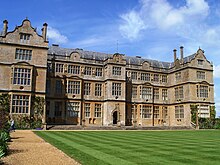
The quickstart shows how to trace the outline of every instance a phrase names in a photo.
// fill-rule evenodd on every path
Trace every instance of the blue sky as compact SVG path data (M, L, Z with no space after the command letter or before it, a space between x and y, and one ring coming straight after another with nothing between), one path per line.
M215 97L217 116L220 116L220 22L220 0L30 0L8 0L1 2L0 19L0 28L3 27L3 20L7 19L9 23L9 30L13 30L16 25L20 25L22 21L27 17L31 22L33 27L37 28L39 32L44 22L48 22L48 37L51 44L56 43L63 47L72 48L81 48L88 50L109 53L116 53L118 44L118 52L128 55L133 56L137 55L142 57L171 62L173 59L173 53L172 51L175 47L178 51L181 45L184 46L184 54L189 55L195 53L200 46L204 50L208 60L212 61L214 65Z

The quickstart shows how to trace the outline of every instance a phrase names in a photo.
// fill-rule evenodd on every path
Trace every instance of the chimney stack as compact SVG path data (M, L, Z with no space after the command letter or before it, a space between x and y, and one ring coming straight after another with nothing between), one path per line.
M8 22L9 21L5 20L3 22L3 34L1 35L5 36L7 33L8 26Z
M48 27L47 23L45 23L43 25L42 32L42 36L45 42L46 40L47 42L47 25Z
M177 50L175 49L173 50L174 54L174 62L175 62L177 58L176 53Z
M183 48L185 47L181 46L180 45L180 49L181 61L183 61Z

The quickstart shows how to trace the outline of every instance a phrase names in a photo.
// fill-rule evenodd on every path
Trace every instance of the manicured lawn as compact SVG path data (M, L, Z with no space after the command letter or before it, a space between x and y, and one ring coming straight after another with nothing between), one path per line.
M85 165L103 165L107 164L118 165L128 165L141 164L146 165L150 164L161 165L168 165L172 164L177 165L183 164L204 165L204 164L215 165L220 164L220 131L216 130L207 130L205 131L36 131L35 133L76 160Z

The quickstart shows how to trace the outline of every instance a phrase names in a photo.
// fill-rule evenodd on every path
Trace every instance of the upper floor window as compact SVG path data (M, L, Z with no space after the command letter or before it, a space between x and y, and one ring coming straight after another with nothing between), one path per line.
M141 73L141 80L146 81L150 81L150 74L148 73Z
M181 72L177 72L176 74L175 72L175 76L176 80L181 80Z
M162 100L164 100L164 101L168 99L168 96L167 89L162 89Z
M205 72L201 71L197 71L197 79L205 79Z
M175 106L175 118L184 118L184 106L182 105L180 106Z
M176 87L175 90L175 99L182 99L184 97L183 94L183 86L179 87Z
M203 65L203 62L205 61L198 59L198 65Z
M29 44L30 38L30 34L22 33L20 35L20 43L25 43Z
M154 98L155 100L159 100L159 88L155 88L154 91Z
M96 68L96 73L95 71L96 76L100 76L101 78L102 74L102 68Z
M141 94L143 99L152 99L152 88L150 87L145 87L143 86L140 90L140 94Z
M32 58L32 50L22 49L20 49L16 48L15 59L22 60L31 60Z
M84 83L84 95L90 95L91 83Z
M12 113L29 113L29 98L31 98L27 95L13 95L12 98Z
M133 80L137 80L137 72L131 72L131 79Z
M113 66L112 73L114 75L121 75L121 67L119 67Z
M167 75L162 75L162 82L167 83Z
M137 86L132 86L132 97L135 98L137 97Z
M68 73L75 74L80 74L80 66L76 65L68 65Z
M208 86L202 85L197 85L197 97L209 98L208 97Z
M46 81L46 93L49 94L50 94L51 86L51 81L52 80L48 79Z
M159 74L154 74L153 77L153 81L158 82L159 82Z
M112 83L112 95L115 96L121 96L121 83Z
M90 67L85 67L85 71L84 74L87 75L91 75L92 73L92 68Z
M31 83L31 69L25 68L13 68L12 71L13 75L12 76L12 84L19 85L30 85Z
M69 81L68 84L68 93L73 94L80 94L80 81Z
M56 63L56 72L58 72L63 73L64 69L64 64Z
M102 84L96 83L95 86L95 96L102 96Z

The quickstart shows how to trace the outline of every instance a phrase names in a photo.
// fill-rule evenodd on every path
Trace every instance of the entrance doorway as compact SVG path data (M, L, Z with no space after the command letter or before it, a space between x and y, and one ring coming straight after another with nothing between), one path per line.
M117 119L118 121L117 117L118 118L117 112L116 110L113 114L113 124L117 124Z

